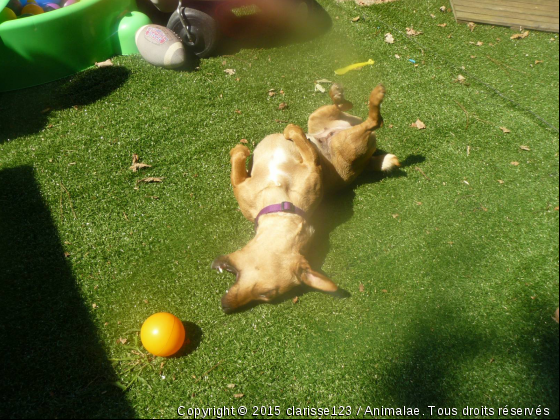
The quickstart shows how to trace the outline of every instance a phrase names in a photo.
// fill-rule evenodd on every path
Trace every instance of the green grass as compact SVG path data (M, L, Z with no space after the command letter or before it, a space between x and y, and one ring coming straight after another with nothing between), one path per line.
M115 68L94 70L46 86L0 95L0 350L0 413L4 417L174 417L178 407L249 406L248 419L254 406L307 407L342 406L365 407L417 407L423 417L431 414L429 408L494 408L494 417L519 417L497 413L499 408L547 408L550 419L559 414L558 325L550 318L558 304L558 134L533 114L558 127L558 35L533 32L525 40L511 41L512 29L479 25L473 32L438 10L446 1L402 1L374 7L320 0L333 19L333 30L312 42L268 49L242 50L235 55L203 60L197 72L180 73L154 68L137 56L114 58ZM357 115L365 116L369 91L381 81L389 90L383 110L386 126L377 133L380 147L399 156L406 164L400 172L384 178L364 177L357 185L324 203L314 259L335 282L352 294L345 300L314 292L274 305L261 305L240 314L225 316L219 300L234 278L209 270L214 257L240 249L252 236L252 225L243 219L229 185L229 149L245 137L252 147L268 134L282 131L287 121L305 126L309 114L329 99L314 90L315 80L324 78L342 83ZM135 331L148 316L159 311L172 312L189 324L191 353L177 358L152 360L135 354ZM334 69L373 57L375 65L344 76L334 76ZM136 174L128 170L133 152L153 167ZM137 180L148 176L165 177L162 183L136 185ZM413 39L404 34L411 25L425 33ZM410 127L419 117L428 127L421 131ZM396 38L392 46L383 41L388 31ZM467 78L464 84L454 82L460 73ZM482 81L517 103L507 101ZM269 89L285 92L269 98ZM131 387L123 392L115 383ZM235 77L223 72L235 68ZM129 357L141 362L119 361Z

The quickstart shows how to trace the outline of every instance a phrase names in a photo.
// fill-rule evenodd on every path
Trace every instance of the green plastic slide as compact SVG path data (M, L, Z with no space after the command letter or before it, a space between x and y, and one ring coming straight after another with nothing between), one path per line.
M138 53L135 43L135 32L141 27L150 23L150 19L145 15L137 11L136 0L82 0L73 5L41 14L0 23L0 92L35 86L69 76L116 55L126 55ZM8 4L9 0L0 0L0 12Z

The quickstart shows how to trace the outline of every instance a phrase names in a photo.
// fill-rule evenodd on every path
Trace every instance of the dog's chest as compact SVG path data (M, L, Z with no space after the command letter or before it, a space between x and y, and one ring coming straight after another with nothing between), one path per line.
M269 182L277 186L282 186L282 183L289 179L289 175L287 171L285 171L283 167L288 161L288 157L285 149L278 147L272 153L272 155L268 165L268 178Z

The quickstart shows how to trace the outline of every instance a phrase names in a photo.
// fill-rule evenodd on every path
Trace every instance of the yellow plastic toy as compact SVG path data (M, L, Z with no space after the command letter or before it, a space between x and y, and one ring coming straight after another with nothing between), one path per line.
M366 62L360 63L356 63L340 69L336 70L335 73L337 75L343 75L349 72L349 71L363 68L365 66L374 64L374 60L370 59Z
M141 331L141 341L147 351L156 356L168 357L173 355L181 349L185 341L185 330L181 321L175 316L169 313L158 313L149 317L142 326Z

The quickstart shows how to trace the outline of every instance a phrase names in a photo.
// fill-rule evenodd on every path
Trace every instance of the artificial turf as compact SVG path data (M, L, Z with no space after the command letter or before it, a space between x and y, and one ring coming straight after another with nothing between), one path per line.
M512 29L479 25L472 31L438 9L449 1L401 1L369 7L319 0L334 22L330 32L309 42L261 49L243 49L235 54L203 60L195 72L173 72L151 66L139 56L114 58L115 67L89 70L67 79L35 88L0 95L0 411L1 417L177 417L177 408L248 407L248 419L256 407L279 407L284 418L289 408L350 407L354 416L370 417L365 408L418 407L420 417L461 417L465 408L477 409L465 417L559 417L558 325L550 318L558 305L558 99L559 55L557 34L533 32L525 39L511 40ZM282 131L288 121L305 127L309 113L330 100L314 86L320 78L342 83L357 115L366 115L368 93L381 81L389 91L382 108L386 126L377 132L380 147L399 156L404 167L388 177L364 176L355 186L325 201L315 219L318 231L312 261L352 296L341 300L314 291L276 304L261 305L236 315L224 315L219 300L234 278L209 270L213 258L240 249L253 235L251 224L242 218L229 184L229 150L243 138L253 147L267 134ZM136 350L137 331L148 316L159 311L172 312L185 322L191 342L180 357L155 360ZM376 65L335 77L334 69L373 58ZM135 173L128 169L134 153L152 167ZM138 184L145 177L164 177L162 183ZM423 131L410 126L418 118L427 125ZM424 33L415 37L405 35L407 26ZM385 43L385 33L394 35L395 44ZM534 409L520 415L511 408Z

